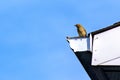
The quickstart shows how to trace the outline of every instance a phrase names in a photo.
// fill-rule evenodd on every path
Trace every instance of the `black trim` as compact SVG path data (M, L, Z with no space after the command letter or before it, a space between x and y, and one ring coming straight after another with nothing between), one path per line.
M81 63L88 74L90 76L91 80L120 80L120 66L93 66L91 65L92 53L88 51L84 51L82 52L75 52L75 54Z
M120 26L120 22L116 22L118 23L115 23L112 25L105 28L103 28L99 30L92 32L90 33L93 35L106 31L117 27Z

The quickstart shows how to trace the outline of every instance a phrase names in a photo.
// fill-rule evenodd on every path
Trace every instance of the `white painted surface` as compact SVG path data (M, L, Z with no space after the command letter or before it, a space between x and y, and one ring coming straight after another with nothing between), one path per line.
M91 33L89 37L90 39L90 50L92 53L93 45L92 36Z
M92 65L120 65L120 58L119 60L120 54L120 27L117 27L115 28L104 32L94 35L93 48L92 63Z
M120 66L120 57L118 58L112 59L109 61L105 62L99 65L111 65Z
M86 51L90 50L89 47L90 49L89 42L89 38L70 38L72 39L67 39L69 42L70 46L73 50L75 52Z

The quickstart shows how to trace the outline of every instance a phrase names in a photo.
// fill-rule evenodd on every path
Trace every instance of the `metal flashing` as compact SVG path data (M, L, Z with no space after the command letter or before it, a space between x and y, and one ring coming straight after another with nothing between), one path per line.
M88 51L90 51L90 41L89 37L71 37L67 38L68 43L69 42L71 49L75 52Z
M112 25L98 30L94 31L89 34L93 34L92 35L98 34L105 31L115 28L119 26L120 26L120 22L116 22L118 23L115 23Z

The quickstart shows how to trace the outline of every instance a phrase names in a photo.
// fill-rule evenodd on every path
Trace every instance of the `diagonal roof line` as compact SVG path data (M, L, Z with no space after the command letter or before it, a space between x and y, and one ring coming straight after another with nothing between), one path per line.
M100 29L90 33L93 35L106 31L114 28L120 26L120 22L116 22L118 23L114 23L113 25Z

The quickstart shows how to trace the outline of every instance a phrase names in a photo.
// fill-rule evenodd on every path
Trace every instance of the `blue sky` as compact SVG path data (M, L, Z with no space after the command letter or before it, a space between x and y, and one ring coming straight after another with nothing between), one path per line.
M66 40L66 36L77 36L76 28L73 25L77 23L81 23L86 29L88 33L102 28L110 25L120 20L120 13L119 8L120 10L119 0L98 0L100 1L94 0L1 0L0 3L0 80L90 80L89 76L87 74L82 66L70 48L69 45Z

